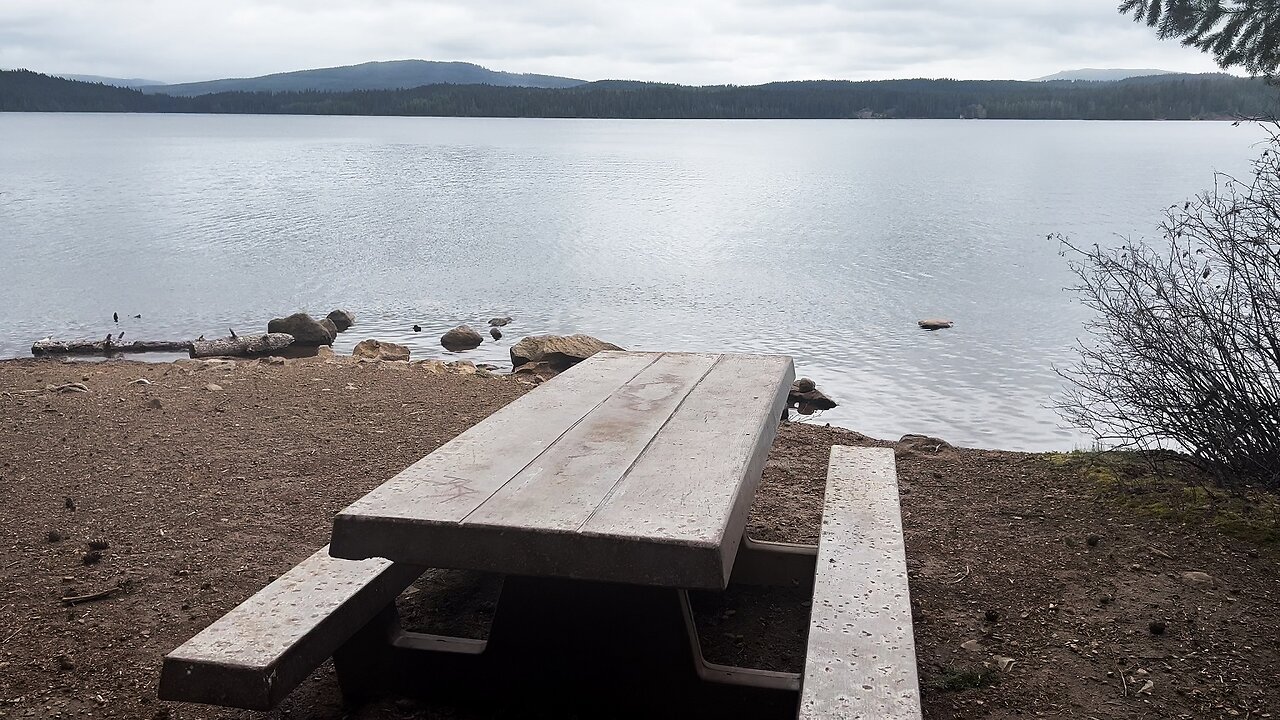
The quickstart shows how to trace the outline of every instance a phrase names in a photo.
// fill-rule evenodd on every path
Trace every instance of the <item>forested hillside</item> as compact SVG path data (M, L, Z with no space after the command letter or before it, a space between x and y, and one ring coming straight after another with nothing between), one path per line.
M606 80L561 89L440 84L409 89L342 92L237 92L175 97L55 78L26 71L0 71L0 111L164 112L529 117L782 119L794 118L867 118L1156 119L1206 119L1277 114L1280 91L1261 80L1218 74L1142 77L1116 82L1053 82L917 80L784 82L753 86L687 86Z

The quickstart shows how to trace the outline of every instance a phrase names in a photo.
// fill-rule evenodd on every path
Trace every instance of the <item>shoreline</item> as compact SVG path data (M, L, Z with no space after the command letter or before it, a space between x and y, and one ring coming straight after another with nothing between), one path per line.
M60 355L24 356L0 358L0 368L7 364L37 362L41 363L98 366L119 363L132 363L144 366L164 366L202 361L252 363L267 363L270 357L283 358L287 363L310 362L361 363L360 359L350 354L339 354L327 346L321 346L327 348L316 355L291 355L301 348L286 349L286 353L265 357L192 358L176 353L155 352L145 353L120 353L107 356L93 355ZM483 375L517 378L509 363L493 364L466 359L467 352L458 353L443 351L442 357L412 358L406 364L413 366L446 366L446 372L454 372L451 368L471 365ZM809 418L793 413L792 422L849 431L869 437L846 422L826 420L820 410ZM1078 445L1051 449L1015 450L971 444L954 444L956 448L1037 454L1075 452L1082 448ZM877 438L880 443L893 444L897 440ZM906 432L898 438L918 433ZM797 378L803 370L797 367ZM465 370L460 374L471 374ZM835 398L843 404L842 398Z

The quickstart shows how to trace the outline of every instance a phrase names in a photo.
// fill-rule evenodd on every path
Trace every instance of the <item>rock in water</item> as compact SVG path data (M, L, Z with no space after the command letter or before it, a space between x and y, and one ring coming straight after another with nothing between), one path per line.
M334 340L339 332L339 331L335 323L330 319L326 317L318 322L326 331L330 332Z
M623 350L623 348L587 335L577 334L568 336L545 335L525 337L510 349L513 369L530 362L542 362L558 372L564 370L601 351L610 350Z
M943 319L932 318L932 319L918 320L918 326L923 329L932 331L935 330L944 329L953 327L954 323L952 321Z
M344 332L356 322L354 314L349 311L341 309L336 309L327 314L327 319L331 321L335 326L338 333Z
M514 318L507 316L496 317L489 319L488 324L492 327L500 327L508 325Z
M490 328L490 335L495 341L501 339L502 333L499 328L495 326Z
M787 407L796 409L800 415L812 415L815 411L832 409L838 406L836 402L817 389L816 384L812 379L802 377L793 383L788 396Z
M410 351L408 347L399 344L368 339L356 345L352 353L353 357L360 358L377 359L391 361L408 361L410 357Z
M482 344L482 336L467 325L461 325L446 332L440 339L441 345L450 352L460 352L474 349Z
M268 333L286 333L294 337L294 344L310 346L331 345L337 333L329 329L336 326L332 322L328 328L305 313L296 313L285 318L274 318L268 324Z

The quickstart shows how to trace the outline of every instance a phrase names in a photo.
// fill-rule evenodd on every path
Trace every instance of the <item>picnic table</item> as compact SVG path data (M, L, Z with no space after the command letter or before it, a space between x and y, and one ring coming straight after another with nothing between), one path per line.
M784 356L601 352L520 398L409 467L336 515L331 543L165 658L160 697L260 709L271 707L331 655L345 696L354 702L386 692L458 693L517 692L534 698L599 692L647 708L660 696L744 716L858 717L919 717L919 702L892 450L835 448L830 463L821 542L816 546L756 542L745 535L747 516L793 380L792 361ZM703 659L689 599L690 590L722 591L732 582L812 588L811 618L804 674L713 665ZM405 631L399 625L393 600L428 567L480 570L505 576L488 639L463 639Z

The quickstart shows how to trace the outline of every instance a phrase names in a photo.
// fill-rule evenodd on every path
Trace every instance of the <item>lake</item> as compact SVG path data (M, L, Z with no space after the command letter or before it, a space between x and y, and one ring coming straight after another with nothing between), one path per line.
M668 121L44 114L0 114L0 357L26 357L34 339L96 337L123 330L127 339L176 339L264 331L268 319L303 309L320 317L337 306L355 311L359 322L334 347L344 353L365 337L407 343L416 357L462 358L509 366L508 348L524 334L585 332L631 349L783 353L842 406L810 419L890 439L909 432L937 435L955 444L1022 450L1070 449L1088 443L1046 407L1061 383L1051 366L1067 362L1088 313L1063 289L1073 281L1051 233L1060 231L1080 243L1114 243L1120 236L1155 237L1163 209L1212 185L1214 170L1245 174L1264 131L1225 123L996 121ZM516 318L503 339L457 357L443 351L437 339L449 327L509 314ZM926 333L915 326L922 317L949 317L955 328Z

